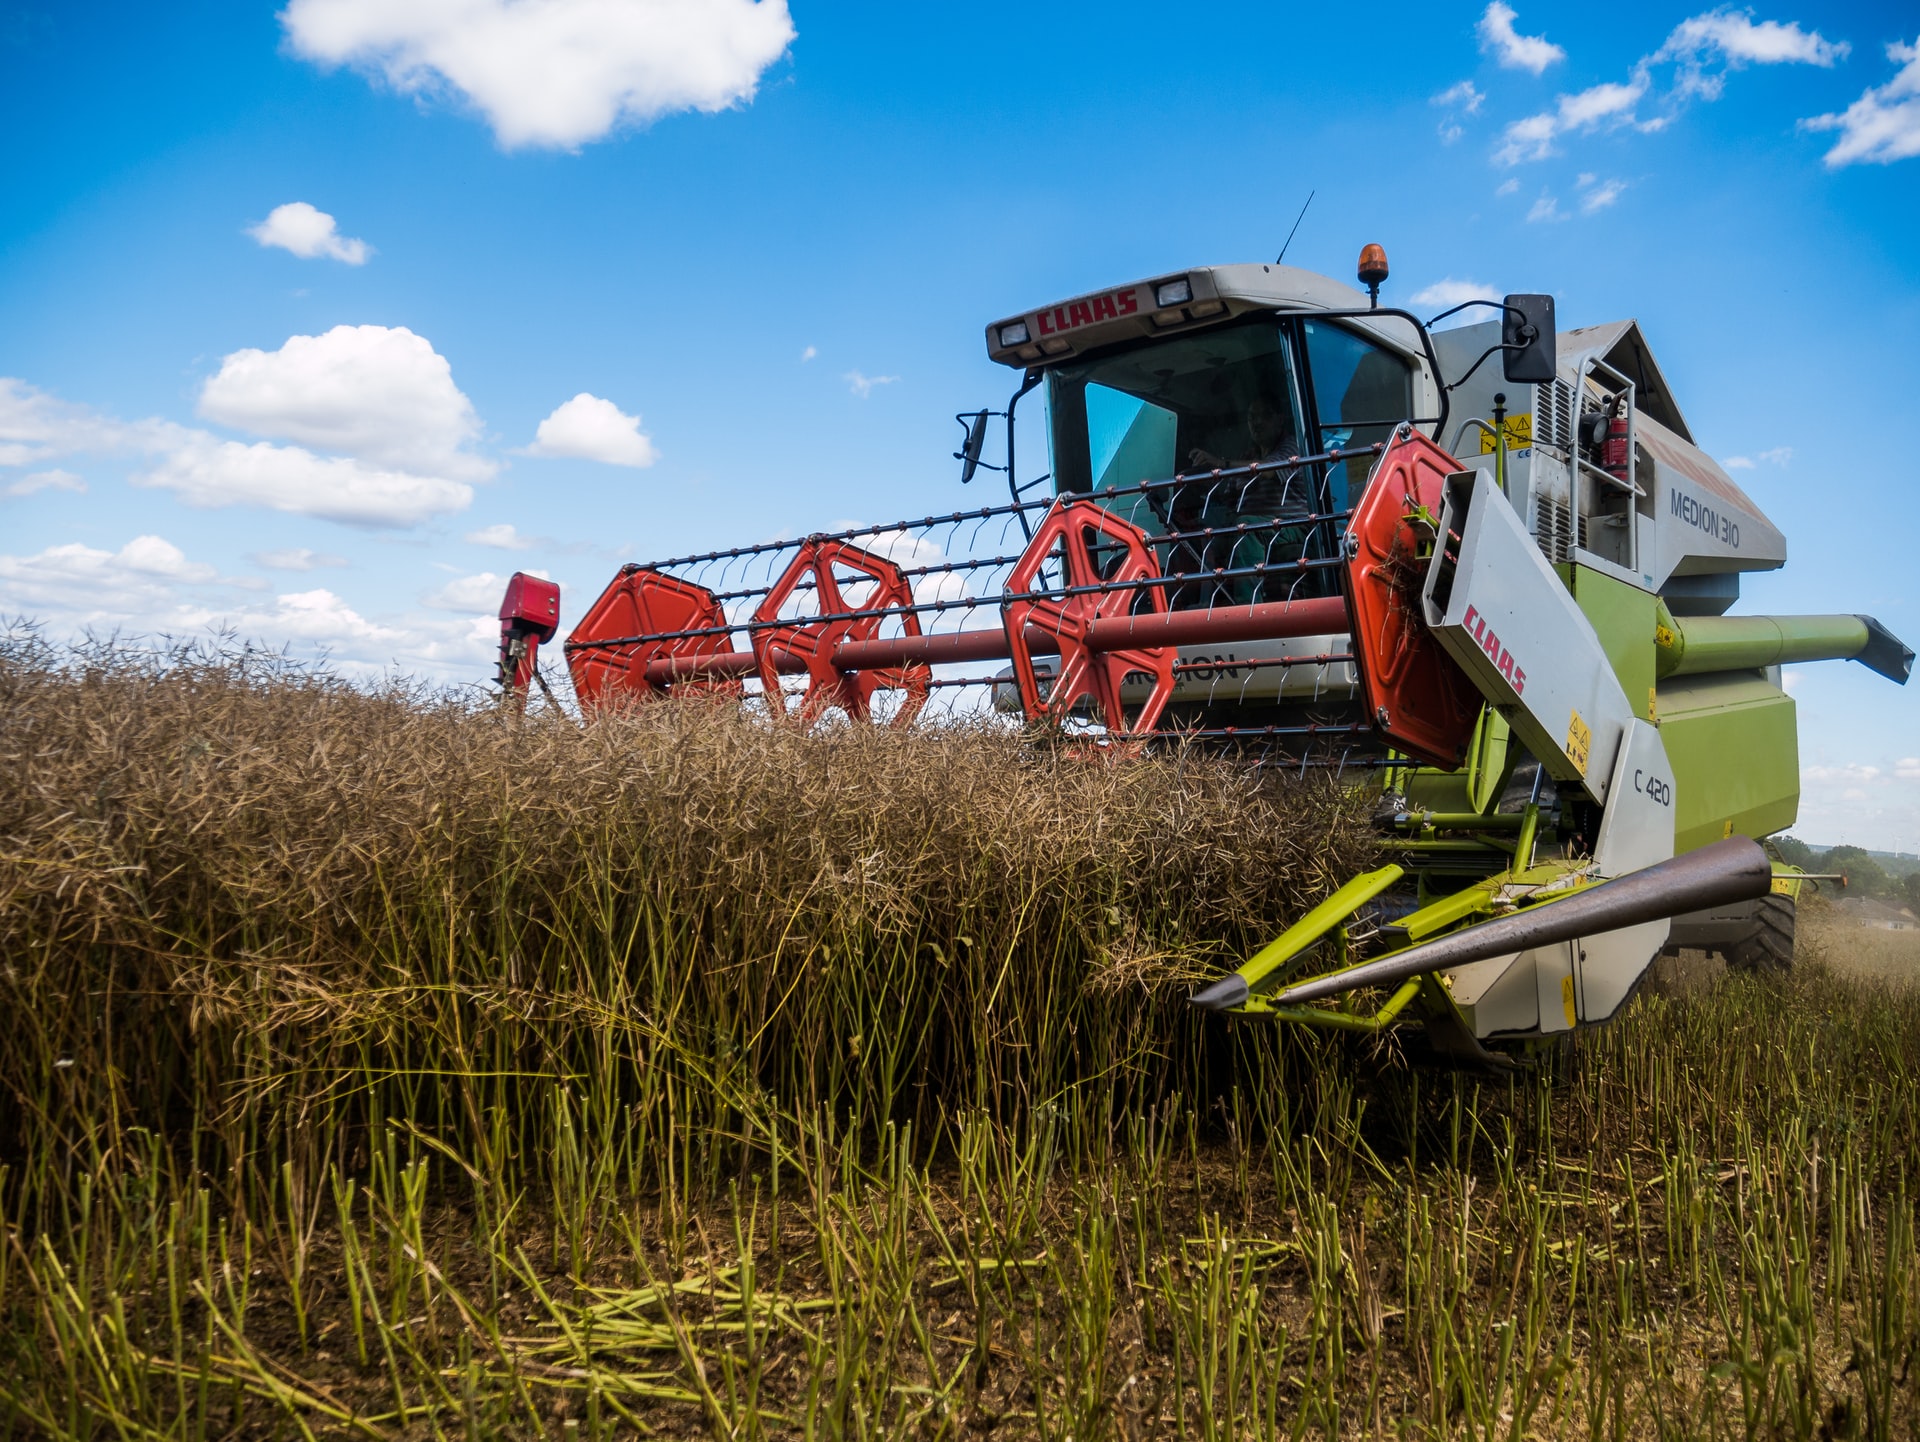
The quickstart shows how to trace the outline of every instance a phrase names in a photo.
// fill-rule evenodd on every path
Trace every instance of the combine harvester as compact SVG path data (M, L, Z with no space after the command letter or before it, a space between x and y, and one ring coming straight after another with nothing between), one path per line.
M1391 864L1353 879L1237 970L1192 996L1210 1010L1370 1033L1420 1023L1441 1056L1485 1065L1618 1012L1663 947L1706 946L1747 967L1788 964L1799 880L1755 842L1793 824L1799 795L1795 707L1778 682L1781 664L1847 657L1904 684L1914 653L1868 616L1731 617L1742 573L1783 566L1785 539L1694 439L1635 321L1557 333L1551 296L1472 302L1427 321L1377 302L1386 255L1368 245L1358 271L1368 294L1281 264L1197 268L1039 308L987 327L989 356L1023 373L1006 409L963 415L962 478L1004 473L1011 499L973 511L624 567L567 637L565 655L583 708L697 694L811 725L836 711L852 722L911 725L939 694L947 712L1011 712L1117 752L1159 744L1212 744L1271 763L1356 770L1375 783ZM522 698L559 623L557 586L516 574L502 609L501 686ZM1014 467L1015 409L1044 386L1051 469L1023 483ZM1436 332L1430 326L1474 305L1495 318ZM1005 423L1001 464L982 460L993 422Z

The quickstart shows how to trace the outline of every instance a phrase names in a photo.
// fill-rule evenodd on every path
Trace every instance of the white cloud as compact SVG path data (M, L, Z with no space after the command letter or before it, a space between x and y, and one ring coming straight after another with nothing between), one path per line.
M1514 25L1518 12L1500 0L1492 0L1478 22L1477 29L1483 49L1492 50L1502 67L1526 70L1537 76L1552 64L1565 58L1565 50L1541 36L1526 36L1518 33Z
M138 447L155 440L165 428L159 421L130 426L59 399L16 378L0 377L0 467L19 467L60 456L86 452L108 452Z
M1835 169L1858 163L1888 164L1920 155L1920 38L1911 45L1896 41L1886 47L1887 58L1901 67L1886 85L1869 88L1843 112L1814 117L1801 122L1803 128L1814 131L1839 130L1841 136L1824 158L1825 166Z
M507 523L496 523L467 533L464 538L470 544L508 550L528 550L538 543L536 538L526 537L518 533L514 525Z
M1789 669L1781 673L1780 685L1782 690L1789 694L1793 694L1804 680L1805 672Z
M818 351L816 347L812 345L808 345L804 348L800 358L801 363L809 362L818 356Z
M1803 63L1828 68L1851 51L1846 42L1829 42L1817 32L1803 31L1796 22L1753 21L1750 14L1723 8L1683 20L1651 58L1653 62L1674 61L1679 65L1677 92L1717 100L1724 86L1724 74L1708 74L1704 68L1710 59L1718 57L1731 71L1747 64Z
M433 609L497 617L508 578L489 571L456 579L429 593L422 598L424 604ZM547 572L531 569L527 574L549 579Z
M641 124L684 109L713 113L752 99L762 73L786 52L796 33L784 0L431 0L292 0L280 14L295 52L324 65L356 64L379 70L396 89L413 94L459 93L485 117L502 146L572 148L601 138L621 124Z
M220 440L204 433L189 433L189 438L161 458L156 466L131 478L136 485L172 490L184 503L204 509L247 504L364 527L408 527L467 508L472 498L472 487L462 482L373 467L352 458L320 457L302 448Z
M1723 91L1725 74L1752 64L1802 63L1826 68L1848 53L1848 46L1802 29L1796 23L1754 22L1749 15L1723 8L1682 20L1657 50L1635 62L1627 82L1606 82L1558 98L1555 108L1510 122L1494 155L1495 163L1506 166L1544 159L1555 153L1554 140L1563 134L1631 126L1643 132L1660 131L1673 121L1688 98L1717 99ZM1673 66L1674 81L1661 113L1644 119L1636 112L1653 88L1654 66ZM1838 128L1844 118L1829 116L1802 123L1812 128ZM1483 37L1487 26L1497 7L1490 7L1482 24ZM1875 93L1870 91L1854 109L1866 104ZM1724 69L1708 71L1713 62Z
M1445 310L1472 300L1500 300L1501 296L1493 287L1474 281L1449 276L1416 292L1411 298L1411 305ZM1464 325L1492 318L1496 313L1477 307L1451 318L1451 324Z
M1580 203L1582 214L1593 214L1614 204L1627 187L1626 182L1616 179L1611 179L1595 184L1591 176L1582 177L1583 194Z
M338 452L380 467L460 479L484 479L494 473L495 465L462 449L479 434L480 423L468 399L453 382L450 365L425 338L404 327L340 325L318 336L293 335L275 352L248 348L229 354L202 389L198 412L207 419L258 435Z
M179 548L159 536L142 535L113 552L76 543L57 545L30 556L0 555L0 610L57 623L64 620L78 627L165 620L178 610L174 588L180 585L203 586L219 580L214 566L190 562Z
M1895 763L1893 774L1896 779L1908 781L1920 781L1920 757L1906 757L1900 759Z
M1530 209L1526 218L1529 223L1558 222L1570 219L1568 215L1559 209L1557 199L1549 194L1543 193L1534 203Z
M5 494L17 497L29 496L44 490L54 490L84 494L88 489L86 482L79 476L71 472L58 468L28 474L13 482L5 488Z
M1463 80L1430 98L1430 104L1459 109L1468 114L1477 114L1481 108L1486 96L1476 88L1470 80Z
M0 555L0 613L20 615L43 624L54 637L72 637L88 630L137 637L227 634L274 648L290 647L298 657L326 656L346 672L372 676L394 668L448 682L483 680L497 641L497 623L482 616L440 616L419 612L386 618L368 618L331 590L315 589L237 603L230 590L259 584L248 578L220 578L213 566L191 560L176 546L159 536L143 535L112 551L69 542L28 556Z
M338 233L334 217L317 209L307 202L300 201L277 206L264 220L246 232L262 246L281 248L303 259L326 257L356 266L363 264L373 251L364 240L343 237Z
M853 544L884 557L905 570L919 570L944 565L949 559L943 548L926 536L897 529L889 529L851 537ZM926 605L961 600L969 594L965 575L959 572L935 570L930 573L912 577L909 583L916 603ZM941 613L936 611L923 614L920 619L923 627L930 629ZM865 604L850 593L849 600L856 606Z
M875 388L895 383L899 380L898 376L888 375L870 377L856 370L845 373L843 377L848 383L851 392L860 398L864 399L869 398Z
M1510 177L1498 186L1495 193L1497 197L1503 197L1517 193L1521 188L1521 184L1517 177Z
M321 568L343 568L349 564L346 558L328 553L317 552L310 548L302 547L254 552L251 558L258 564L269 569L297 572L305 572Z
M558 407L539 424L534 443L525 449L527 455L585 459L612 465L641 468L653 465L659 456L650 438L640 431L641 417L623 413L612 402L582 392Z
M1781 446L1758 452L1752 458L1742 455L1738 455L1725 458L1721 464L1729 470L1752 470L1760 463L1784 467L1789 464L1795 451L1789 446Z

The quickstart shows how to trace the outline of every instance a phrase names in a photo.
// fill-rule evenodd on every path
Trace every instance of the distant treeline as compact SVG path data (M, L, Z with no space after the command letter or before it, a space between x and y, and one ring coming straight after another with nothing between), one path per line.
M1863 848L1846 844L1820 851L1790 836L1771 838L1770 844L1782 860L1811 872L1834 872L1847 876L1847 893L1890 899L1920 908L1920 862L1910 858L1886 856L1884 861Z

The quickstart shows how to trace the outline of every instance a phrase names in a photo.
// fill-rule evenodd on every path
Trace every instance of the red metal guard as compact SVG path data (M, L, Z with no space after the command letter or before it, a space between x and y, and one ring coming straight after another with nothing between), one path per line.
M576 693L584 706L598 707L622 695L639 698L704 695L738 698L744 691L740 680L728 678L690 677L662 684L649 678L648 669L654 662L693 661L732 652L722 606L708 589L646 568L632 567L616 577L569 636L569 646L624 637L642 637L631 644L569 650L568 658Z
M1352 646L1366 708L1381 734L1394 746L1421 761L1451 769L1461 764L1480 712L1482 698L1464 673L1433 637L1422 616L1420 594L1432 546L1441 540L1433 535L1446 476L1462 469L1456 459L1417 431L1405 427L1382 454L1351 522L1345 581L1352 618Z
M1088 500L1061 500L1047 513L1008 579L1009 596L1002 604L1004 631L1026 716L1064 721L1076 703L1089 697L1110 732L1125 733L1151 731L1174 688L1175 649L1170 646L1096 650L1089 643L1089 629L1098 622L1122 620L1138 612L1160 616L1169 610L1164 587L1129 584L1159 578L1159 568L1144 531ZM1029 627L1055 640L1062 660L1043 702L1029 642ZM1131 722L1121 701L1121 683L1132 673L1144 673L1153 687ZM1067 595L1030 594L1045 564L1058 556ZM1071 593L1085 586L1119 588Z
M894 725L909 725L930 696L931 667L923 663L844 671L834 665L834 652L843 644L876 640L889 615L863 614L843 619L798 620L782 625L764 625L779 620L782 608L802 582L812 580L818 617L844 617L851 612L894 611L906 636L921 635L911 586L899 567L888 559L843 541L814 537L806 541L754 612L753 654L770 713L780 717L789 713L779 679L783 658L792 657L803 661L810 681L797 709L798 718L809 723L834 706L858 722L871 719L871 700L877 690L896 690L905 693L891 720ZM858 604L848 602L835 568L866 578L872 584L859 583Z

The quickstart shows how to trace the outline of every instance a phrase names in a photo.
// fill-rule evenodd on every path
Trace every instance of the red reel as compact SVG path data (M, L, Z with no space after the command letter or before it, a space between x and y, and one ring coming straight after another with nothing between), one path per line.
M721 604L708 589L650 569L634 567L624 570L601 595L569 636L568 659L576 693L585 707L598 707L619 697L708 696L739 698L744 692L740 680L695 677L663 684L648 680L648 666L658 661L691 659L729 654L733 648ZM671 637L574 650L581 643L644 635Z
M882 689L906 693L890 724L909 725L930 696L931 668L925 663L843 672L833 665L832 655L841 644L877 640L884 622L897 617L906 635L921 635L911 584L893 561L842 541L813 536L807 540L754 612L753 651L770 714L789 715L777 665L778 652L802 659L810 681L794 714L809 723L831 708L840 707L853 721L871 720L873 694ZM812 580L819 617L832 619L797 620L775 626L782 608L803 582ZM857 606L847 600L835 568L863 577L872 584Z
M1160 569L1145 532L1089 500L1059 500L1044 517L1008 579L1009 598L1002 605L1003 621L1023 706L1029 718L1064 721L1078 702L1090 698L1103 725L1120 736L1153 730L1174 688L1175 647L1150 647L1095 652L1086 643L1089 626L1097 620L1122 619L1137 612L1166 613L1169 605L1164 586L1131 584L1160 578ZM1056 639L1061 665L1043 700L1026 633L1030 626ZM1129 676L1142 676L1151 684L1149 695L1129 721L1121 691ZM1066 595L1029 594L1050 559L1058 562Z

